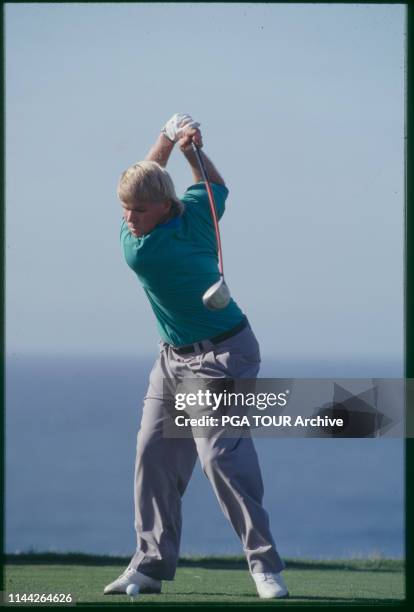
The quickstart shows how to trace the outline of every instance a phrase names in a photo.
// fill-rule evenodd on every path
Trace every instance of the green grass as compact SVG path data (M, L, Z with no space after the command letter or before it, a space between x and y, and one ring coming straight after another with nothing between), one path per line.
M339 604L343 603L376 604L399 603L404 597L404 565L402 561L387 559L359 559L339 561L312 561L292 559L287 561L287 568L283 573L291 594L290 599L277 601L278 605L313 603ZM112 604L121 602L130 605L128 596L102 596L103 587L117 577L128 563L128 559L77 555L29 554L6 557L5 590L10 593L72 593L78 603ZM215 602L238 605L258 603L254 584L248 572L245 560L239 557L199 558L181 558L174 581L164 581L162 595L140 595L136 601L142 605L147 603L156 604L211 603ZM261 600L260 605L275 605L274 601Z

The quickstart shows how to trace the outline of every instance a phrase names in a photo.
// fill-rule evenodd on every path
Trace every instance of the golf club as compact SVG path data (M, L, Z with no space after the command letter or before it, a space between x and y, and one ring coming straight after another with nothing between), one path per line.
M192 146L197 158L201 173L206 186L209 200L211 213L215 230L217 245L219 264L220 279L206 290L202 298L205 307L211 310L217 310L225 308L229 304L230 298L230 293L224 279L223 261L220 234L214 198L203 160L198 146L192 141Z

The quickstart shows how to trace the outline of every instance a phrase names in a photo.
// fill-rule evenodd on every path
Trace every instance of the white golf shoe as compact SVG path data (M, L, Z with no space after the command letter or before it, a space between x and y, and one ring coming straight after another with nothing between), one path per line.
M128 567L116 580L106 586L104 590L104 595L113 594L121 594L126 593L126 589L131 584L138 585L140 593L161 593L161 581L154 579L143 574L134 569Z
M275 573L253 573L252 576L255 582L259 597L264 599L279 598L284 598L290 596L287 587L281 574Z

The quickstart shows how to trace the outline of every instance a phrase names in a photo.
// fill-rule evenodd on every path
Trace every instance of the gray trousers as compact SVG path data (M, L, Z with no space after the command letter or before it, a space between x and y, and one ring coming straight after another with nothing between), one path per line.
M181 500L193 471L197 457L213 489L222 510L240 539L251 572L280 572L285 566L278 553L270 531L268 516L262 505L263 483L257 454L251 437L228 437L224 428L215 428L202 437L167 438L163 433L163 427L172 411L163 389L163 379L181 380L185 378L256 378L260 367L260 348L249 325L244 330L215 346L208 340L198 344L198 351L181 356L169 345L160 341L160 354L151 372L148 390L144 400L143 414L137 440L134 495L135 501L135 527L137 534L137 550L129 565L146 575L159 580L172 580L175 574L179 553L182 522Z

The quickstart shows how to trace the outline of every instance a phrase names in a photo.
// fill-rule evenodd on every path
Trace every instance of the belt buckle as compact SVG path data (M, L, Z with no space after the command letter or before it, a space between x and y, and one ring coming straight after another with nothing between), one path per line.
M174 350L179 354L184 354L182 355L193 353L197 351L197 346L196 348L197 343L193 343L193 344L181 346L182 347L173 347Z
M193 344L180 347L173 347L174 351L175 349L178 354L183 354L196 353L196 354L205 352L210 349L208 348L210 347L203 345L206 343L211 342L207 340L208 341L204 341L194 342Z
M193 351L191 352L198 354L205 352L204 341L199 341L194 343L193 342L192 348L193 346Z

